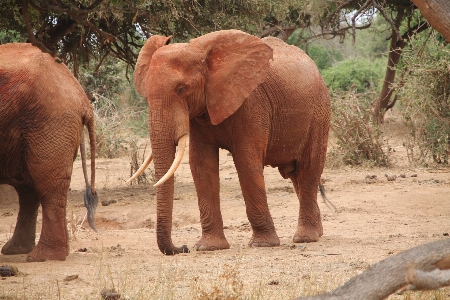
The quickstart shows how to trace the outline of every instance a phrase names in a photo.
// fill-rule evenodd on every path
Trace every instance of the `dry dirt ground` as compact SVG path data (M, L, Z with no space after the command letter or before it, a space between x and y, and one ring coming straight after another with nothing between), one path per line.
M75 161L67 211L68 223L71 234L71 252L65 262L51 261L40 263L25 263L25 255L5 256L0 254L0 264L15 265L21 273L14 277L0 278L0 299L101 299L100 293L103 288L115 288L126 299L289 299L295 296L312 294L332 290L376 262L417 245L447 237L450 232L450 168L430 169L409 167L400 140L394 147L393 167L386 169L365 169L345 167L338 169L326 169L323 175L328 198L338 209L334 212L319 199L323 219L324 235L318 243L294 244L292 238L296 227L299 204L290 182L282 179L276 169L266 168L265 177L269 205L282 246L272 248L251 248L247 246L251 233L237 176L232 160L226 151L221 151L220 162L222 211L226 235L232 249L212 252L195 252L166 257L157 249L154 225L156 214L155 191L151 184L127 186L124 181L130 176L129 158L97 160L97 187L101 200L117 200L112 205L97 207L96 225L100 232L95 233L85 223L78 227L85 213L82 201L83 180L80 160ZM196 195L188 165L188 156L186 153L181 166L176 173L176 187L173 216L173 241L178 247L185 243L191 248L201 235ZM18 211L18 202L0 203L0 247L8 240L13 230ZM450 288L437 293L424 293L393 295L389 299L450 299ZM398 176L395 181L387 181L385 174ZM367 179L367 175L377 175L376 179Z

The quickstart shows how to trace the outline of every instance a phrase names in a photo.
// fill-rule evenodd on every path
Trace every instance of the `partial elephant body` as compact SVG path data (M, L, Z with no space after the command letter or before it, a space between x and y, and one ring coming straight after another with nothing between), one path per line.
M238 174L249 220L253 230L250 246L275 246L280 244L268 207L263 172L264 165L278 167L282 176L292 180L300 202L300 209L297 229L294 235L294 242L316 242L323 233L319 208L317 204L317 189L325 163L330 117L330 101L328 91L314 63L303 51L276 38L266 38L262 40L239 31L232 30L211 33L193 40L188 44L167 45L168 38L154 36L150 39L141 51L135 74L136 89L146 97L149 104L150 132L157 180L167 171L173 159L175 145L180 137L190 132L190 166L198 196L202 231L202 236L195 246L197 250L229 249L229 244L224 235L220 204L219 160L218 149L223 148L231 151ZM157 236L161 252L173 254L184 250L173 246L170 237L173 190L173 177L157 188L158 213ZM148 71L142 71L145 64ZM189 126L184 122L189 119Z
M261 148L260 153L266 154L262 163L276 167L290 166L293 161L301 161L301 166L308 168L312 166L319 169L324 167L330 117L330 103L328 91L313 61L298 47L290 46L277 38L270 37L261 39L273 49L273 58L270 62L270 70L264 82L259 85L236 112L216 126L204 121L207 114L191 119L190 135L192 141L193 131L198 130L203 139L209 138L208 143L214 143L219 147L224 148L233 153L242 153L246 149L235 149L237 140L242 139L245 144L252 147L259 144Z
M76 157L78 146L84 147L83 127L87 125L91 147L91 169L92 191L87 193L89 216L91 223L95 207L96 195L94 187L95 161L95 142L93 113L92 108L82 88L64 64L58 64L51 56L28 44L16 44L0 45L0 184L11 184L18 192L20 208L13 237L2 247L2 254L28 254L27 260L32 261L55 260L65 260L69 252L66 222L66 201L72 173L73 162ZM35 246L37 212L42 204L42 229L39 243ZM83 167L85 167L85 158L82 152ZM87 189L91 189L86 179Z

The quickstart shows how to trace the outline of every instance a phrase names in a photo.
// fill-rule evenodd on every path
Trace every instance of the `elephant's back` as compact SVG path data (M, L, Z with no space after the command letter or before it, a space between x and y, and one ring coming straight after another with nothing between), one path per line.
M79 115L85 113L86 107L90 106L86 95L81 86L70 71L65 64L56 62L53 57L28 43L11 43L0 46L0 111L3 102L4 106L8 106L10 110L15 107L18 113L31 109L41 108L49 115L64 114L72 112ZM6 105L6 102L13 102Z
M274 37L267 37L262 39L267 44L273 49L273 59L271 62L271 72L283 79L288 84L300 85L302 89L308 89L318 85L317 81L321 81L321 77L315 62L301 49L295 46L286 44L284 41ZM302 80L297 80L299 75Z
M329 112L330 103L328 98L324 96L324 92L328 94L325 84L314 62L306 53L297 47L288 44L277 38L269 37L262 40L273 49L273 61L271 61L271 69L267 78L260 88L262 95L268 95L271 109L271 129L268 143L266 160L267 164L276 165L288 162L288 158L294 158L298 159L303 156L304 150L308 143L308 138L311 134L311 130L316 130L320 127L325 127L323 120ZM277 149L285 149L282 156Z

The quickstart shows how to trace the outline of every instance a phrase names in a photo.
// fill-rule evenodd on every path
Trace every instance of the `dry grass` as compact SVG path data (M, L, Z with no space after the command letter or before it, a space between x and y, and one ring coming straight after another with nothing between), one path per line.
M319 274L312 269L308 272L299 269L298 272L303 274L300 279L287 273L269 281L261 274L254 274L250 279L245 269L245 264L241 264L241 255L235 256L233 260L225 263L213 263L214 267L207 272L200 272L189 269L176 259L170 260L170 264L162 257L158 266L152 266L155 270L154 276L150 277L142 275L131 265L116 265L112 256L120 254L120 245L114 249L103 247L96 253L95 271L83 287L76 290L76 297L71 293L66 293L65 286L70 285L70 282L60 281L49 281L45 284L35 285L28 281L26 275L17 278L19 282L16 290L6 292L0 288L0 299L16 300L43 299L49 300L74 299L102 299L101 292L105 290L113 290L120 294L122 299L138 300L157 299L233 300L244 299L256 299L260 300L279 299L292 299L298 296L309 296L330 291L338 286L343 284L348 274L344 276L338 270ZM391 295L388 299L419 300L441 300L448 299L450 292L449 288L436 291L421 292L407 291L402 294ZM354 275L363 270L354 270ZM358 266L358 261L350 262Z
M338 167L343 165L362 165L367 167L376 166L388 166L389 162L388 151L389 147L383 140L383 133L379 125L374 122L371 103L374 93L358 94L351 91L346 93L335 93L332 97L332 112L331 129L333 136L337 139L336 147L332 148L327 158L327 165L330 167Z

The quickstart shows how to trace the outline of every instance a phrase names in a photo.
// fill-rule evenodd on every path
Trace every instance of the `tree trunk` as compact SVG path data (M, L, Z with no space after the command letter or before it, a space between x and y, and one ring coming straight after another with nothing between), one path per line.
M391 102L391 98L396 88L394 84L395 80L397 65L401 57L402 50L408 43L412 36L430 27L425 21L424 23L420 23L411 28L400 37L392 29L392 35L389 54L388 57L388 63L384 80L381 92L377 102L375 103L374 116L375 120L379 123L383 123L385 112L394 106L395 101ZM401 11L399 13L395 21L396 26L398 27L402 20L404 15Z
M448 0L412 0L420 10L422 15L430 24L433 28L443 35L446 40L450 43L450 4Z
M298 298L296 300L357 300L361 299L370 300L379 300L384 299L396 291L408 289L417 290L433 290L450 285L450 238L441 240L418 246L396 255L392 257L389 257L374 265L359 275L355 276L342 286L328 293L315 296Z
M389 103L395 88L393 85L395 80L396 72L396 68L401 56L402 50L407 44L404 40L400 41L394 32L391 40L390 49L388 57L388 62L387 66L384 80L381 92L378 100L376 103L374 112L375 120L379 123L383 123L385 113L388 109L392 107Z

